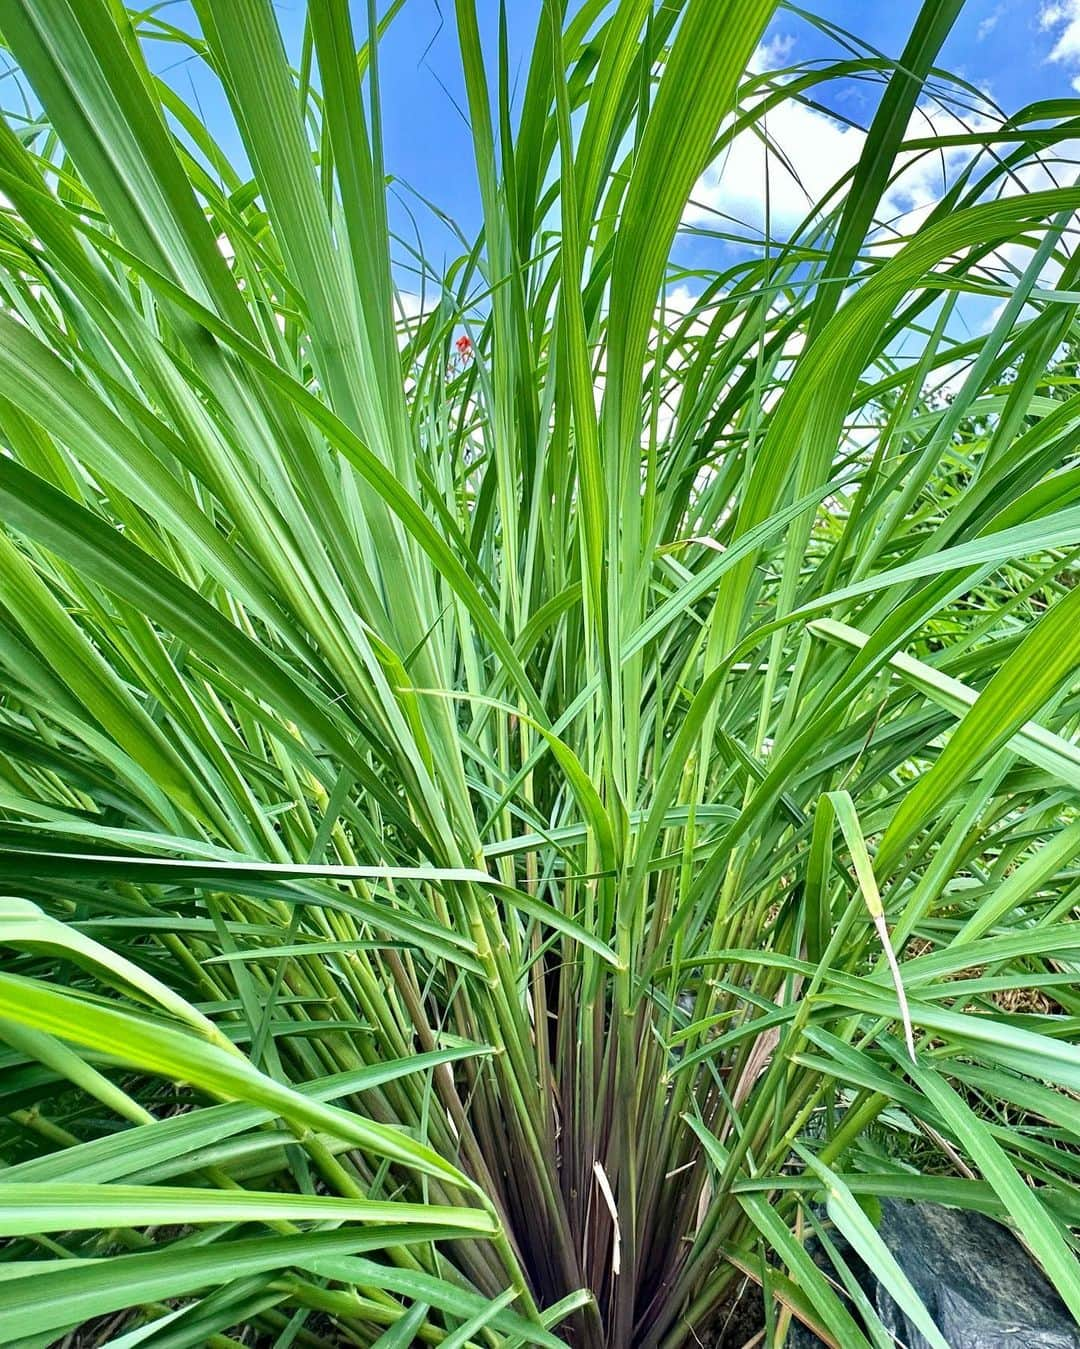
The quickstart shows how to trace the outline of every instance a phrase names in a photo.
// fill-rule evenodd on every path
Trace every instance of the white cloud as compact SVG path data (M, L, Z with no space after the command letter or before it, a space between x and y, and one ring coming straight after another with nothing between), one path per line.
M1080 0L1055 0L1044 5L1038 17L1041 30L1051 33L1054 44L1045 60L1071 68L1080 67ZM1080 92L1080 74L1076 74L1069 82L1075 91Z
M727 216L752 233L764 229L767 209L771 234L786 239L817 203L827 198L858 161L865 141L865 131L791 99L781 103L762 117L759 125L740 134L698 180L682 221L687 225L723 227ZM909 234L917 227L974 152L969 147L955 146L929 153L911 153L897 163L898 172L881 204L880 218L895 233ZM960 115L936 104L923 103L914 111L906 135L910 139L985 130L993 123L979 113ZM786 64L793 42L782 35L759 47L750 65L751 72L762 73Z
M905 235L913 232L977 152L970 147L959 145L905 153L898 159L894 178L881 206L880 218ZM962 115L937 103L921 103L914 109L905 133L905 141L962 135L990 131L995 124L994 120L978 112L965 111Z
M752 73L760 73L776 70L781 67L795 45L795 38L789 34L778 33L758 46L751 58L749 68Z
M792 99L774 108L760 120L771 150L754 130L743 132L698 180L683 224L730 231L734 219L752 239L764 229L766 188L768 181L770 230L777 239L789 238L818 201L828 196L860 159L866 132ZM985 196L1013 196L1073 182L1080 159L1080 140L1059 144L1043 156L1029 159L1004 176L994 173L995 157L977 144L942 145L944 140L993 131L999 121L989 104L971 109L925 100L913 110L904 142L926 141L932 148L900 155L867 246L881 257L895 250L916 231L965 169L974 188L989 174ZM1057 36L1052 59L1074 61L1080 90L1080 0L1060 0L1042 11L1042 26ZM1031 262L1035 230L1030 239L1005 243L983 258L979 266L986 279L1010 287ZM996 297L963 296L957 312L970 331L989 331L1004 310ZM781 37L757 49L749 70L755 75L791 65L791 40ZM684 284L670 289L666 300L669 319L694 312L695 297ZM849 444L861 446L878 434L871 416L847 427ZM954 393L967 373L958 366L938 372L943 394ZM1061 262L1052 256L1044 265L1037 285L1052 288L1061 273ZM694 313L686 336L693 337L705 329L708 313ZM1067 252L1078 246L1080 213L1064 241ZM1023 322L1036 311L1028 306L1019 317Z
M419 318L425 317L438 307L441 298L438 290L430 290L423 296L409 289L396 288L394 293L395 315L399 321L407 322Z
M1080 65L1080 0L1053 0L1042 8L1039 19L1041 29L1053 34L1055 44L1047 59L1051 61Z
M764 227L767 201L771 228L777 235L786 236L857 158L864 138L863 133L795 102L786 100L762 118L760 132L749 130L736 137L719 160L707 169L696 185L684 217L684 224L702 225L719 224L719 216L730 216L751 229ZM749 65L752 73L762 73L786 64L794 40L782 33L759 47ZM761 135L767 136L774 150L768 150Z

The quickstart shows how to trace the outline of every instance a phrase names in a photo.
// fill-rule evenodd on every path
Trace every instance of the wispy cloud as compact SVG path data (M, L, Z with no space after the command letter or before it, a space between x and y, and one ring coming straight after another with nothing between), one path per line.
M978 25L976 32L976 40L982 42L997 26L1001 16L1001 8L999 7L982 19Z

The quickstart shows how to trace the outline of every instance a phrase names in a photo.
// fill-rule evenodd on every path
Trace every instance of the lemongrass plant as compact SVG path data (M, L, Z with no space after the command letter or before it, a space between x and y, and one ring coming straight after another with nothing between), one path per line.
M113 0L4 0L0 26L14 68L0 137L0 787L2 1116L0 1335L6 1345L527 1345L668 1349L708 1338L715 1311L757 1284L770 1346L798 1319L842 1349L884 1342L872 1310L850 1301L838 1230L939 1346L943 1342L866 1219L880 1195L919 1195L1009 1223L1080 1315L1077 905L1080 480L1071 169L1080 105L1057 101L1000 117L934 66L961 0L927 0L897 62L823 25L837 60L762 72L752 59L775 7L761 0L545 0L515 98L504 21L482 39L474 0L455 5L484 230L441 275L388 228L376 36L400 11L309 0L299 68L291 67L269 0L195 0L192 32ZM787 173L768 118L846 78L878 93L857 164L789 230L752 232L688 204L700 175L748 135ZM231 165L212 127L146 64L147 38L207 65L228 97L247 162ZM897 183L930 156L948 166L936 205L896 219ZM713 269L678 270L688 221ZM397 288L420 272L427 301L408 322ZM806 1252L816 1231L838 1265L827 1276Z

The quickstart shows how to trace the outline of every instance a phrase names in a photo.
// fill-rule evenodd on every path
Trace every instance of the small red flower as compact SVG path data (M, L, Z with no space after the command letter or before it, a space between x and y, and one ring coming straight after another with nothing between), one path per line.
M463 334L456 339L454 344L458 353L462 360L468 360L471 356L473 352L473 343L468 335Z

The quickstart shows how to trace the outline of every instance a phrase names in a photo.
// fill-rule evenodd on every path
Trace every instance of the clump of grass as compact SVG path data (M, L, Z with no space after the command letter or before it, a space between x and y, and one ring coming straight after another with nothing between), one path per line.
M919 105L966 110L972 95L933 69L959 3L929 0L895 64L855 42L839 60L755 74L750 60L774 9L766 0L545 1L516 102L503 23L486 49L472 0L455 5L484 230L440 276L414 253L430 302L405 324L386 206L374 5L359 36L344 3L310 0L299 70L290 67L269 0L195 0L196 30L101 0L29 0L2 10L2 36L33 99L0 128L0 654L1 1040L5 1342L40 1346L95 1322L119 1345L349 1344L677 1349L748 1279L761 1285L770 1344L795 1317L842 1347L882 1342L804 1252L821 1208L939 1344L861 1211L874 1195L915 1195L988 1213L1014 1226L1078 1315L1075 995L1079 594L1070 581L1080 545L1073 226L1080 190L1053 185L1075 116L1058 102L950 134L920 129ZM769 138L769 111L845 77L877 82L880 96L857 166L793 228L759 241L722 218L694 227L718 265L680 271L678 238L696 180L742 134ZM221 80L251 175L144 59L146 40L171 42ZM922 219L883 220L897 175L947 148L952 173ZM962 321L989 297L1002 309L979 336Z

